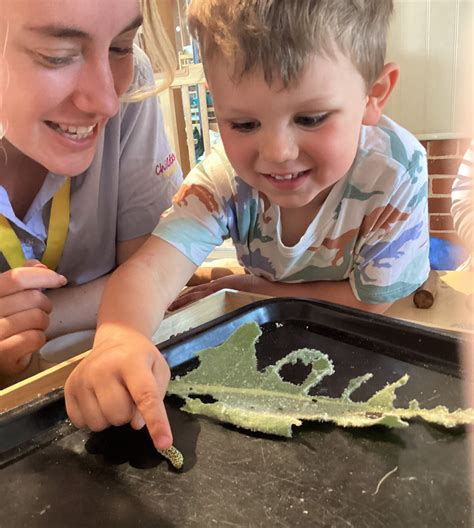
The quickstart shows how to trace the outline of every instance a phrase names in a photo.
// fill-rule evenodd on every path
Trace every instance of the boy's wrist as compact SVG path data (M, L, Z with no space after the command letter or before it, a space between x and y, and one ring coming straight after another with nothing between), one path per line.
M126 324L119 322L104 322L99 324L96 333L94 343L94 347L103 342L108 344L109 346L120 345L129 340L132 340L137 338L142 339L146 339L148 338L140 331ZM147 339L151 341L151 336Z

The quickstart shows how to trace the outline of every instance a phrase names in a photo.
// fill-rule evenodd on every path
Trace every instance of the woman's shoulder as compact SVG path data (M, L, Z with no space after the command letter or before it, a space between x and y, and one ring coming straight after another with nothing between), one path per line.
M154 88L155 84L154 76L151 62L143 50L134 44L133 54L134 64L134 70L132 82L120 102L120 108L118 113L110 119L107 127L109 134L115 129L115 134L119 134L121 138L128 138L127 130L131 131L135 126L139 119L143 126L143 134L153 135L150 128L152 122L164 133L160 115L158 110L158 102L157 98L151 95L137 100L128 99L127 95L136 93L141 91L146 92L150 89Z
M146 86L150 86L154 85L154 76L152 66L150 60L146 54L138 45L134 44L133 50L134 60L134 76L131 85L131 89L137 89Z

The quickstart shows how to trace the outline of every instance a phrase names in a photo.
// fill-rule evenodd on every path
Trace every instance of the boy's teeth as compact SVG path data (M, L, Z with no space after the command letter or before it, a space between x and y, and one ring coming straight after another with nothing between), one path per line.
M296 174L285 174L283 175L271 174L271 177L276 179L279 180L290 180L298 176L298 173L294 173Z

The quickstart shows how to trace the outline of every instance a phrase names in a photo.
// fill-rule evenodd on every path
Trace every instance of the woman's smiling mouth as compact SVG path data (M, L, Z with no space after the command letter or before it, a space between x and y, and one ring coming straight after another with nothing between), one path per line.
M76 140L80 140L90 138L94 133L97 126L97 123L87 126L80 126L55 123L51 121L45 121L46 124L52 129L64 136L70 139Z

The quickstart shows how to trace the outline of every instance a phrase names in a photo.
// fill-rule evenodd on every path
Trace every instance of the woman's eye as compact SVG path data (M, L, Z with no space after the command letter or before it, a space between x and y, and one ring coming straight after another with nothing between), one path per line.
M319 114L307 116L299 116L295 119L296 123L305 127L309 127L309 128L318 126L328 118L330 114L328 112L323 114Z
M258 123L256 122L231 122L231 128L240 132L247 133L245 132L250 132L252 131L258 127Z
M126 56L133 53L133 47L131 46L127 47L113 46L109 48L110 52L119 56Z
M56 67L64 66L69 64L73 62L75 56L52 56L46 55L39 53L38 56L41 62L45 63L47 66Z

